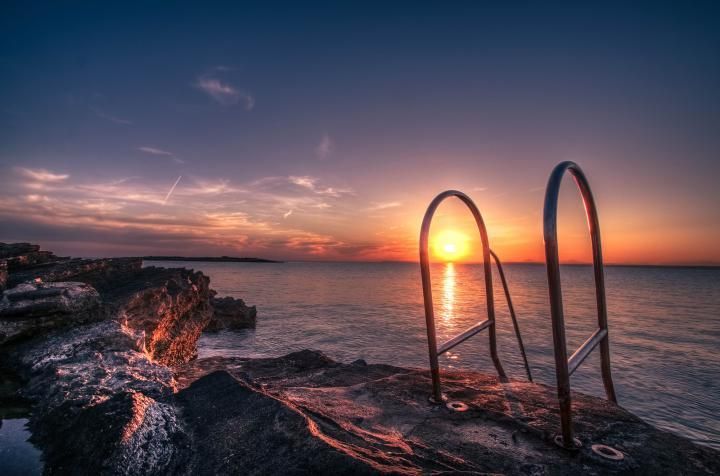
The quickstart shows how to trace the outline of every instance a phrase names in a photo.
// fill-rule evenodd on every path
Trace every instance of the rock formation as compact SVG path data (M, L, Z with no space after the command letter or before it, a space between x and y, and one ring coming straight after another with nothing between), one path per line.
M46 330L81 324L102 319L104 315L98 292L88 284L76 282L63 282L59 283L25 283L3 292L0 298L0 345L15 339L35 336Z
M213 316L209 323L205 329L207 331L217 331L223 329L235 329L254 328L256 324L257 311L255 306L247 307L243 300L230 297L226 297L220 298L212 297L210 301L213 308Z

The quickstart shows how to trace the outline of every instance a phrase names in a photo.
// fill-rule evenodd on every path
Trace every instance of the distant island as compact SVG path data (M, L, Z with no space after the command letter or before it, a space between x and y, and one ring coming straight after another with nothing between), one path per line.
M142 259L149 261L186 261L209 262L243 262L266 263L282 263L282 261L278 261L252 257L231 257L227 256L213 257L193 257L171 256L143 256Z

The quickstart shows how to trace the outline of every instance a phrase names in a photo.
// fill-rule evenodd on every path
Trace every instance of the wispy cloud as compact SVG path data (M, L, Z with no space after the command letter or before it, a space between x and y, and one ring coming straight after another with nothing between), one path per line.
M322 137L319 143L316 148L316 153L317 157L321 159L325 159L329 157L333 153L334 149L334 143L329 135L326 132Z
M473 191L479 192L483 192L488 190L487 189L489 188L485 187L478 186L473 188Z
M315 190L315 184L318 179L308 176L291 176L287 178L292 184L312 190Z
M254 109L255 101L254 96L248 92L237 88L229 83L209 75L205 75L198 78L194 84L194 86L207 94L218 103L227 106L242 103L247 111ZM227 71L224 69L220 70L216 68L216 71Z
M168 192L163 201L163 205L165 205L171 196L180 181L182 177L183 176L178 176L177 180L174 183Z
M324 187L317 186L319 179L309 176L289 176L288 181L293 184L307 189L318 195L326 195L334 197L340 197L340 196L353 193L352 189L346 188Z
M208 178L179 175L170 185L149 177L109 178L99 180L91 177L78 178L52 170L18 167L11 173L0 173L0 221L6 224L0 233L0 239L21 238L64 243L74 248L73 253L128 253L209 252L219 254L246 254L291 259L311 256L342 259L346 258L373 257L379 248L390 246L388 238L371 238L366 243L346 242L346 227L356 226L353 213L359 211L354 194L340 185L309 175L267 177L251 182L235 182L223 177Z
M41 182L45 183L50 182L60 182L67 179L71 176L67 174L60 174L54 173L45 169L33 169L21 167L17 167L16 170L22 175L37 182Z
M377 210L382 210L399 207L403 205L402 204L401 202L394 201L392 202L386 202L374 203L370 208L369 206L368 210L379 211Z
M183 159L178 158L174 153L161 149L153 147L146 146L142 146L137 149L142 152L150 155L161 156L170 158L177 163L181 164L185 163Z

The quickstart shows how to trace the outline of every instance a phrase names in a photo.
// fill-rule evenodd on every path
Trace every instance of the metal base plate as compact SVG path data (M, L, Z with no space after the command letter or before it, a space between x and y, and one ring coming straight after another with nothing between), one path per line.
M622 461L624 458L624 454L618 450L609 446L601 444L593 444L591 447L592 451L597 455L605 459L613 461Z
M464 412L468 410L469 409L468 405L463 402L459 401L450 401L446 403L446 407L450 410L458 412Z

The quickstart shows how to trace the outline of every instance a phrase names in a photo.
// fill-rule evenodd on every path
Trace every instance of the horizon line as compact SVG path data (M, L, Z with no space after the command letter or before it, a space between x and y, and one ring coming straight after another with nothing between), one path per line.
M261 259L283 263L293 262L296 263L356 263L379 264L388 263L415 264L419 264L419 260L359 260L349 259L345 260L341 259L296 259L266 258L255 256L218 256L212 258L253 259ZM609 267L657 267L690 268L707 268L711 269L716 268L720 269L720 263L674 263L670 264L656 263L629 263L605 262L602 266ZM503 265L545 265L545 261L503 261ZM481 265L484 261L460 261L456 262L448 261L436 261L430 264L447 264L449 263L461 265ZM575 262L577 261L565 262L560 261L560 265L567 266L592 266L593 262ZM199 258L192 256L183 256L183 258ZM175 261L184 261L182 258ZM262 262L253 264L264 264ZM143 258L143 256L137 256Z

